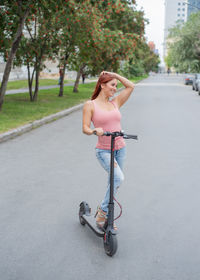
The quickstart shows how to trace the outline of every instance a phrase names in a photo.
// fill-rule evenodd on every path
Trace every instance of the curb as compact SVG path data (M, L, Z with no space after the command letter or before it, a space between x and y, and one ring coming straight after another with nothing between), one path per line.
M83 107L83 103L78 105L77 105L68 109L66 109L57 113L51 115L43 118L39 120L37 120L23 126L21 126L17 128L4 133L0 134L0 143L1 143L14 138L32 130L33 129L61 118L70 114L81 109Z

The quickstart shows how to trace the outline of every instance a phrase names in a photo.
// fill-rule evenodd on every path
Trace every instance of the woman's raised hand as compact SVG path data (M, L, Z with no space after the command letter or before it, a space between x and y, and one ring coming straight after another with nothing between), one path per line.
M100 73L100 76L105 74L109 74L113 76L116 76L117 74L113 72L103 71Z

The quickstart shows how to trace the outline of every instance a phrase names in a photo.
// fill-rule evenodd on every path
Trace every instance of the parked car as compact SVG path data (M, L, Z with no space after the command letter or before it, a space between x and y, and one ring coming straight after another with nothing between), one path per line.
M198 91L198 85L197 87L198 82L200 79L200 74L198 73L199 74L195 74L193 81L192 89Z
M197 82L197 87L198 93L200 96L200 78Z
M193 83L194 76L190 75L186 75L184 79L184 84L187 85L192 85Z

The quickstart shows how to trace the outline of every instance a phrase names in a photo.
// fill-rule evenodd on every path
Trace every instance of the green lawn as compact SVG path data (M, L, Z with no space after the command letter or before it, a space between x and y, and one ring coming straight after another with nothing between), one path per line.
M97 82L93 82L88 84L79 84L79 93L72 93L73 88L72 86L68 86L64 88L64 96L58 98L59 88L52 89L46 90L40 90L38 96L37 102L30 102L29 97L29 93L22 93L18 94L6 95L4 101L2 110L0 113L0 133L2 133L33 121L63 110L84 102L85 101L90 98ZM143 77L137 78L137 81L142 79L147 76ZM135 78L133 82L136 82Z
M18 89L24 88L28 88L28 81L26 80L19 80L17 81L9 81L7 85L7 90ZM56 85L58 84L58 79L40 79L39 84L39 86L43 86ZM73 82L71 80L65 80L64 83L66 83ZM33 88L35 84L35 83L34 81L33 84ZM1 86L1 82L0 84Z

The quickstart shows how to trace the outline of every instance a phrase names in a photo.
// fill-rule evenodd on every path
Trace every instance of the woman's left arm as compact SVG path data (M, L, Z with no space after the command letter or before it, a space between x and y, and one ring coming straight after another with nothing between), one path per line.
M118 80L124 85L125 89L122 90L120 94L116 97L115 96L114 101L118 104L116 105L120 108L128 99L133 91L135 86L134 83L133 83L127 79L115 73L114 74L115 76L117 80Z

